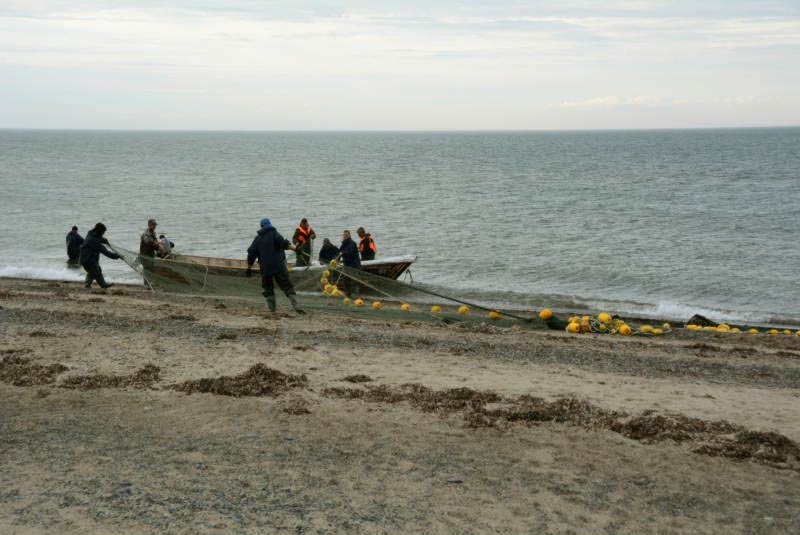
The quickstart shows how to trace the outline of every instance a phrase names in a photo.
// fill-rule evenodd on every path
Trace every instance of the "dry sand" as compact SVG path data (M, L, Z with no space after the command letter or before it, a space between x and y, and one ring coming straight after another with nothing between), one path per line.
M800 533L800 338L677 332L658 339L566 334L544 330L504 329L351 318L319 312L270 318L260 306L241 301L171 296L129 287L90 293L76 284L0 279L0 533L483 533Z

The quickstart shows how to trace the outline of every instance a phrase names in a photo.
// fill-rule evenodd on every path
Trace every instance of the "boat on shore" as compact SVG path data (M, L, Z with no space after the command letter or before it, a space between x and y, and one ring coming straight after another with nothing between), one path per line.
M257 265L253 266L253 277L246 278L247 262L242 259L236 259L179 254L173 254L166 258L147 258L139 257L143 277L147 284L156 289L196 293L239 293L224 291L245 284L260 285ZM395 280L408 271L417 258L413 255L403 255L362 262L362 271L382 277ZM289 277L297 291L317 290L324 271L330 267L326 264L316 263L306 266L298 266L288 263Z

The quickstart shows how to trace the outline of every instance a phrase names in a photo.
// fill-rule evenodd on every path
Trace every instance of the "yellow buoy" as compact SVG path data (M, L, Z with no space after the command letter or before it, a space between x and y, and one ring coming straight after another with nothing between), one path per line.
M716 331L722 333L726 333L730 331L730 328L723 324L716 327Z
M495 311L490 311L488 315L489 318L493 320L499 320L502 316L499 312Z
M793 333L788 329L787 329L783 331L783 334L786 335L790 335Z
M651 325L644 325L640 327L639 331L643 333L652 333L654 329L653 328Z
M539 318L544 321L546 321L552 318L553 314L551 309L547 308L545 308L539 312Z
M430 313L438 314L442 312L441 306L437 305L433 305L430 310L432 312Z
M462 315L466 315L469 314L470 310L470 308L469 307L465 305L461 305L458 309L458 313Z
M759 331L757 329L753 328L752 328L748 330L749 335L750 334L759 334Z
M718 332L717 329L717 327L709 326L707 326L702 328L702 330L706 332Z
M342 300L342 303L343 305L348 306L352 304L352 302L350 298L346 297Z
M631 329L627 324L624 324L620 326L619 330L619 334L623 336L629 336L633 333Z
M796 335L800 337L800 331L799 329L796 333Z
M599 323L599 325L597 327L598 331L601 332L605 332L607 331L607 327L605 323Z
M335 269L336 268L338 264L337 259L336 261L335 259L330 261L329 266L333 269Z
M769 332L770 335L777 335L778 333L777 329L771 329Z
M322 275L324 278L328 278L330 275L330 271L328 270L324 270L322 274Z
M331 291L333 289L333 285L326 283L323 287L323 289L326 293Z
M662 327L664 330L668 330L671 329L671 324L667 322L663 323Z
M612 320L612 318L610 314L604 312L597 315L600 322L606 323L610 323Z
M411 307L410 304L406 303L402 303L404 304L401 304L400 309L403 311L410 311Z
M577 323L579 320L580 319L576 316L572 316L568 318L568 323Z
M343 294L342 293L338 288L334 286L330 293L331 296L334 297L339 297Z
M651 332L654 335L663 335L663 330L659 328L653 328Z
M372 306L373 309L377 310L381 309L383 305L382 304L380 301L374 301L371 306Z
M323 287L329 284L329 280L327 277L323 277L320 279L320 283Z
M741 330L738 328L736 327L732 327L729 332L734 333L741 333Z
M354 305L357 307L361 307L364 305L364 301L363 300L359 298L354 301Z
M566 326L566 331L570 333L579 333L580 331L580 327L579 323L575 322L571 322Z

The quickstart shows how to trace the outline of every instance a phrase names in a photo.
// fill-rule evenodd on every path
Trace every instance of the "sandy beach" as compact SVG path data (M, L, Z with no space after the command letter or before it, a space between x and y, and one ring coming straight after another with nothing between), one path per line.
M584 335L487 325L461 326L311 312L270 317L259 303L229 299L177 296L122 286L106 291L86 291L77 283L0 279L0 532L10 534L59 533L487 533L798 533L800 524L800 337L695 333L679 329L661 338Z

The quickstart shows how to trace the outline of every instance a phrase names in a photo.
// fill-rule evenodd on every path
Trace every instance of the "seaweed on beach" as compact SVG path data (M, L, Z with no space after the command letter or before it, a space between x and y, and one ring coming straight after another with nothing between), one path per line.
M91 390L105 388L122 388L129 387L139 389L149 388L160 379L160 367L151 364L147 364L142 368L132 374L120 376L99 374L95 375L77 376L67 377L59 386L65 388L84 390Z
M223 376L215 378L206 378L188 381L172 386L172 389L190 394L197 393L209 393L236 397L251 396L263 396L276 397L293 388L304 387L309 383L305 374L299 375L286 374L260 363L253 366L243 373L235 376Z
M345 382L356 383L361 383L372 382L373 380L372 378L366 375L362 374L353 374L355 375L344 376L341 380Z
M11 354L0 359L0 381L11 384L15 386L30 386L51 384L55 382L57 376L69 368L60 364L51 364L47 365L37 364L31 364L30 359L15 354Z

